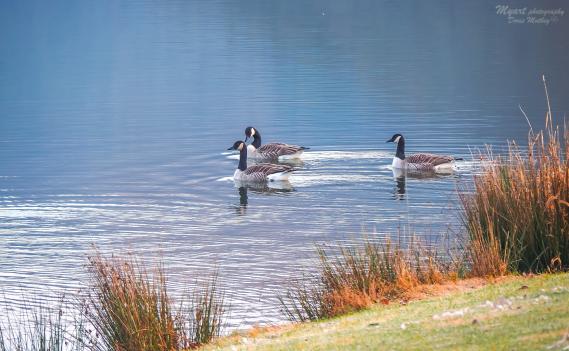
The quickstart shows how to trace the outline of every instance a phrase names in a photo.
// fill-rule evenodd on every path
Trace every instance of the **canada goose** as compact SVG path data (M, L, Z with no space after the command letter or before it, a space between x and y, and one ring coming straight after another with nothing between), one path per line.
M456 160L460 160L463 158L456 158L451 156L439 155L424 153L414 154L407 157L405 155L405 138L400 134L394 134L391 139L390 139L385 142L393 142L397 144L397 149L395 157L393 158L392 167L395 169L405 169L413 171L447 171L452 168L452 163Z
M261 136L258 130L252 127L247 127L245 130L246 137L245 142L252 137L253 141L247 148L249 149L250 157L258 159L273 160L277 160L296 159L300 157L304 150L309 148L300 146L281 143L272 143L261 145Z
M264 163L256 164L250 167L247 167L247 149L246 144L242 141L237 141L227 150L238 150L240 154L238 167L233 176L234 180L244 182L255 182L276 181L286 181L294 170L291 166L285 165Z

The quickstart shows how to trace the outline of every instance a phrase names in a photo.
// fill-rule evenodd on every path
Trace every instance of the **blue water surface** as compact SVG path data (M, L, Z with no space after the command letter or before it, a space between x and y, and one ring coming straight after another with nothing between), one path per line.
M542 76L546 75L554 118L560 123L569 110L569 40L569 14L558 16L550 23L515 23L498 12L493 1L242 1L145 0L139 1L5 1L0 2L0 287L5 305L24 306L23 293L36 296L39 301L52 302L63 292L76 293L86 283L86 258L95 244L103 254L133 252L150 261L162 259L171 275L169 284L174 295L180 297L194 281L218 268L231 306L231 324L238 327L283 320L274 294L314 258L313 243L334 243L367 232L392 238L413 232L430 242L459 237L456 188L469 182L477 163L476 150L489 143L500 153L510 138L525 142L529 126L518 106L525 110L535 130L543 125L546 103ZM266 142L279 141L311 147L288 187L238 188L230 179L238 161L226 151L249 125L257 127ZM452 175L395 179L390 166L395 146L384 142L395 133L404 133L408 152L434 152L466 158ZM509 7L568 8L564 1L519 2Z

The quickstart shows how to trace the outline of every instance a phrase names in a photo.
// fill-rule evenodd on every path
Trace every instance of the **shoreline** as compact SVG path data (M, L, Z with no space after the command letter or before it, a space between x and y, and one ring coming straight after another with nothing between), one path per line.
M405 302L374 305L367 309L334 318L312 322L290 323L284 325L252 328L218 339L211 344L203 346L200 350L286 350L381 349L387 348L397 350L454 349L474 346L481 349L492 347L496 349L542 349L552 345L551 349L560 350L569 346L569 342L564 339L569 333L569 273L534 275L510 275L493 279L473 278L442 284L425 285L422 290L425 295ZM440 340L440 344L434 344L435 339Z

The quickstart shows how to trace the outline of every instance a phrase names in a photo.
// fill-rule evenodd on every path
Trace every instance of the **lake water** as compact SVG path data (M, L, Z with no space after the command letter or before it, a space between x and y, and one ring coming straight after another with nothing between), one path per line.
M54 301L62 292L75 293L84 285L86 256L97 246L104 254L132 251L151 261L161 256L170 274L171 292L179 297L195 279L218 268L231 305L232 327L283 320L274 293L314 259L313 243L335 243L366 231L396 238L398 230L414 231L430 242L459 233L455 189L459 183L468 183L474 169L470 151L489 143L501 151L507 139L525 140L528 125L517 105L522 105L535 128L541 127L546 106L541 77L546 74L553 110L558 122L569 110L569 40L569 13L550 23L510 23L492 1L456 2L302 1L35 1L2 1L0 5L0 289L4 305L23 306L22 294L37 296L38 301ZM287 188L238 189L230 180L238 161L226 151L250 124L262 133L264 142L279 141L311 147ZM384 142L397 132L405 134L408 153L425 151L465 157L453 175L395 181L390 166L395 146ZM564 1L547 1L538 8L566 8Z

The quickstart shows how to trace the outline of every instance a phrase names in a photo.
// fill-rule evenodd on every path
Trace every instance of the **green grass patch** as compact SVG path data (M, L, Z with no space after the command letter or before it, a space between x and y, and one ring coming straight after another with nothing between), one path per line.
M386 306L378 305L363 311L323 321L290 325L259 333L253 338L250 333L233 335L205 348L205 350L422 350L534 350L544 349L559 350L569 346L569 341L563 340L569 332L569 273L540 275L531 278L523 277L508 277L500 283L487 285L481 288L411 302L406 305L392 304Z

